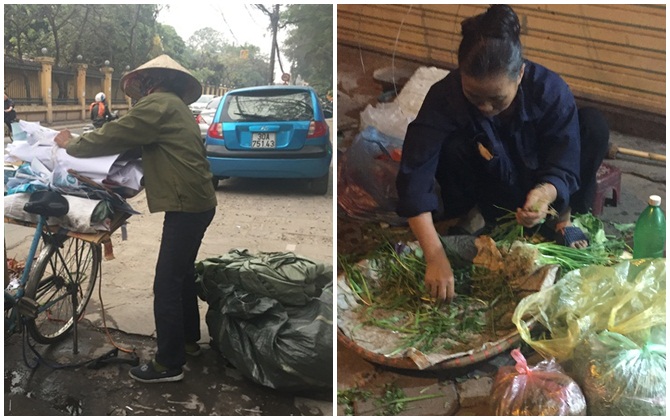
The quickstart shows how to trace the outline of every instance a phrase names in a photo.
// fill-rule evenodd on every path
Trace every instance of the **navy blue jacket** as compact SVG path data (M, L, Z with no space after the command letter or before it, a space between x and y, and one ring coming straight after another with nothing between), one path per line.
M434 181L442 146L456 136L473 139L484 134L495 158L488 163L494 167L493 173L499 183L523 190L521 198L536 184L546 182L553 184L557 190L557 199L552 205L559 213L568 206L570 195L577 191L579 186L580 135L576 104L569 87L557 74L540 65L526 60L524 74L514 101L514 116L505 133L501 131L496 117L486 118L464 97L459 70L453 71L431 87L415 120L409 124L403 147L402 159L396 183L399 200L397 211L400 216L411 217L438 209L438 197L434 193ZM519 208L524 205L523 201L516 204Z

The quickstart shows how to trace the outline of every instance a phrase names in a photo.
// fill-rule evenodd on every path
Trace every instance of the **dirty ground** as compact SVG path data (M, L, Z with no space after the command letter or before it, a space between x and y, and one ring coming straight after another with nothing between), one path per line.
M22 337L17 334L5 342L5 415L88 415L92 416L115 415L242 415L330 415L332 411L331 391L298 395L279 392L253 383L243 377L216 352L204 344L201 356L188 358L185 368L185 378L182 382L157 384L141 384L127 376L131 364L109 362L97 368L85 366L76 368L52 369L52 363L77 364L100 356L114 349L102 330L85 321L80 324L77 356L72 353L73 343L71 338L49 348L38 346L38 351L48 360L33 370L24 365ZM120 347L137 350L141 361L151 357L156 342L150 337L112 331L112 337ZM32 366L35 362L35 356L27 349L26 358ZM118 357L127 361L132 360L129 354L119 352Z
M343 394L357 390L373 393L366 401L352 397L349 405L338 402L337 411L340 416L353 409L353 415L373 415L380 412L385 387L392 386L408 397L437 393L440 397L408 403L399 415L492 415L489 396L494 377L499 367L515 363L507 352L464 368L439 371L400 370L367 361L354 350L338 342L337 353L337 392ZM392 84L375 79L374 73L402 75L410 74L425 64L338 44L337 89L338 154L344 153L360 130L359 115L368 104L375 106L382 100L393 99L394 88ZM612 223L634 223L646 205L649 194L657 194L663 197L662 209L666 210L666 163L619 155L612 159L606 158L605 162L620 169L622 173L620 201L615 207L610 199L599 217L604 222L607 234L617 233ZM407 226L390 226L385 223L360 221L351 217L338 206L337 221L337 253L354 261L362 259L371 251L375 249L387 238L399 241L416 240ZM610 138L611 144L622 147L666 155L665 141L646 139L612 131ZM540 356L527 346L521 346L530 366L540 361ZM440 233L445 234L449 226L455 224L456 220L443 222L437 226Z

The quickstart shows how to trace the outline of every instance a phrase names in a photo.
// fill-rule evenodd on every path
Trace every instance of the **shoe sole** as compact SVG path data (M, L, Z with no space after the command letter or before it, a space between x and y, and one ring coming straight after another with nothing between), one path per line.
M196 357L201 355L202 354L202 350L200 349L194 352L186 352L186 355L193 357Z
M146 379L138 377L134 375L129 370L129 376L135 380L136 380L143 383L153 383L170 382L174 382L182 380L184 378L184 374L183 372L175 376L165 377L153 379Z

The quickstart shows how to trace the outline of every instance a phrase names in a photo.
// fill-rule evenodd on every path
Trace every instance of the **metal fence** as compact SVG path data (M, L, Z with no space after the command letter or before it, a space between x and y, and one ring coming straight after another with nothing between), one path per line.
M42 100L40 90L39 74L41 67L39 63L12 63L8 64L6 60L4 70L4 92L18 105L24 105L41 104Z
M35 60L19 60L8 57L4 57L4 92L14 101L19 118L28 121L40 121L48 124L58 121L86 120L88 107L94 100L96 94L101 91L105 91L105 86L112 91L109 95L108 104L114 104L113 108L122 112L129 109L130 101L120 89L120 81L121 75L115 75L95 68L91 69L77 65L65 67L59 67L52 64L54 60L46 58L39 58Z

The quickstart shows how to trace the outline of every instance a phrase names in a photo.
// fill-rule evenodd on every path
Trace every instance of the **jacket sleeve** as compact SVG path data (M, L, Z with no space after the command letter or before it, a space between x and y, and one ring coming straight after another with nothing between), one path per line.
M560 93L554 98L539 125L540 130L538 137L541 143L538 176L539 182L548 182L555 186L557 191L557 197L553 204L554 208L560 212L566 209L569 204L570 196L578 190L580 179L580 163L581 145L577 107L573 96L568 87L560 79L561 88L556 90Z
M396 181L398 196L397 214L402 217L413 217L426 212L431 212L438 209L438 198L434 191L435 187L435 176L443 143L454 128L453 124L449 118L447 99L449 94L446 78L432 86L429 90L415 120L409 124L403 145L402 157Z
M155 101L147 100L141 100L125 115L120 119L108 122L101 128L71 140L66 149L68 154L75 157L91 157L104 156L116 154L150 144L157 138L161 124L161 119L166 111L164 106Z

